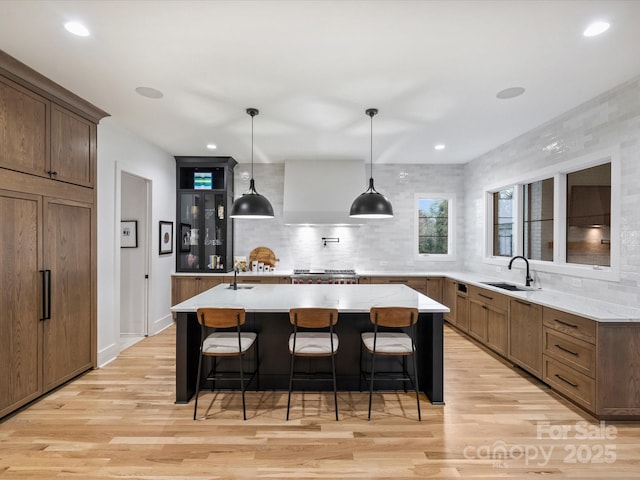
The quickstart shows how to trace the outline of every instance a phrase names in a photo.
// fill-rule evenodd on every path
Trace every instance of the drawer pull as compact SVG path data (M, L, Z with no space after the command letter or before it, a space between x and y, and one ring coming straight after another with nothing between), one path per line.
M391 279L390 278L389 283L405 283L409 282L407 280L399 279Z
M576 356L580 355L578 353L566 348L566 347L563 346L558 344L555 344L554 346L559 349L563 351L572 355Z
M484 305L482 305L482 308L486 310L488 309L488 307Z
M555 378L556 377L566 383L575 388L579 387L577 386L579 385L575 383L568 380L562 376L558 374L555 374Z
M568 327L577 329L578 327L577 325L566 322L559 319L554 319L554 321L558 323Z
M491 296L485 295L481 293L478 293L478 296L491 300L493 300L493 297Z
M531 303L526 302L516 299L515 300L516 302L525 306L531 306Z

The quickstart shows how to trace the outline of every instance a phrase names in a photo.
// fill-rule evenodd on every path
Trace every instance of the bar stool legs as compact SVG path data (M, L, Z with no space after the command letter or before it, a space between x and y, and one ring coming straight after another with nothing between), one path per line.
M413 308L399 307L373 307L370 312L370 320L374 325L374 332L362 332L361 353L363 346L371 356L369 386L368 420L372 419L371 414L373 391L376 372L376 359L377 355L402 357L402 375L398 372L383 372L385 379L403 381L403 390L407 393L407 381L411 382L415 388L418 416L421 421L421 414L419 394L418 375L415 340L415 329L418 316L418 310ZM406 356L411 356L413 364L413 377L408 373ZM384 331L379 331L379 327L385 327ZM366 376L366 372L362 371L361 376ZM408 327L410 334L404 332ZM394 327L396 331L390 331ZM362 357L360 363L362 369Z
M302 374L295 375L295 357L299 356L310 357L331 357L331 380L333 384L335 416L337 421L339 418L338 411L336 370L335 357L339 343L338 335L334 333L334 327L338 318L338 309L322 308L294 308L289 311L290 322L293 326L293 333L289 336L288 346L291 357L286 419L289 419L290 406L294 377L302 378ZM304 380L328 381L326 374L318 375L305 375Z

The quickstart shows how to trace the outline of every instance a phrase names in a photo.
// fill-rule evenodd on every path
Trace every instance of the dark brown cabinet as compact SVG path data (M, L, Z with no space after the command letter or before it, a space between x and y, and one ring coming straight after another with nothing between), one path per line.
M400 284L408 286L421 293L427 295L426 282L425 277L409 277L387 276L374 276L370 278L370 283L375 284Z
M450 323L455 324L456 311L455 310L456 302L457 282L454 280L449 278L445 278L443 284L443 299L442 303L450 309L450 312L445 312L443 315L444 319Z
M97 354L96 309L96 242L95 171L96 123L106 114L0 51L0 222L1 228L0 275L3 279L0 291L0 376L0 418L83 372L95 366Z
M180 275L172 276L171 304L175 305L209 289L227 281L228 281L228 277L220 276L202 276Z
M47 170L48 161L47 157L49 145L47 130L50 107L49 101L18 84L0 75L0 167L43 176Z
M95 187L96 135L97 128L95 124L57 105L53 105L51 113L51 160L49 169L51 177L58 180L88 187Z
M47 309L47 319L43 321L43 389L48 390L92 367L92 299L91 292L95 291L95 281L92 270L92 250L92 227L94 210L92 205L67 200L46 198L43 205L44 215L44 269L49 271L47 288L50 288L50 305Z
M88 187L95 187L95 172L97 127L93 121L86 119L11 81L0 76L0 138L0 167Z
M508 358L524 369L528 371L539 378L542 378L542 306L517 299L510 299L509 332Z
M443 299L443 287L444 279L440 277L426 277L426 292L427 296L440 303L442 303Z
M489 347L502 355L507 355L508 331L508 307L509 299L504 295L474 286L469 286L469 334Z
M41 233L42 198L39 196L7 191L0 191L0 223L3 227L0 231L1 244L0 255L2 286L0 293L0 363L0 381L3 386L0 390L0 417L27 402L39 396L42 390L42 359L41 354L42 332L41 313L42 297L40 273L42 266L40 241Z
M456 282L455 314L455 326L467 334L469 331L469 312L468 289L466 284L460 282Z

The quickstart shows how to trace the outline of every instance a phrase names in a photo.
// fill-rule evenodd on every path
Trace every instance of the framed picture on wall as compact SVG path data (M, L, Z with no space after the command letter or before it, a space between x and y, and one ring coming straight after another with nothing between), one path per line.
M133 220L126 220L121 222L121 248L138 248L137 239L137 221Z
M165 221L159 221L159 253L160 255L173 253L173 222Z
M190 242L190 237L191 225L184 223L180 223L180 252L189 252L191 247Z

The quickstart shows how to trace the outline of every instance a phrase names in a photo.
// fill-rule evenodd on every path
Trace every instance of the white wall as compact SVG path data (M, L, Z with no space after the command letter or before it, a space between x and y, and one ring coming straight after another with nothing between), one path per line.
M120 331L120 253L119 240L121 208L120 193L121 172L126 172L151 180L151 223L150 227L151 249L149 296L149 335L154 334L171 324L170 303L170 278L174 270L175 261L173 255L158 256L159 220L175 221L175 161L173 157L155 146L141 139L122 127L112 117L101 120L98 129L98 364L102 365L116 357L119 352L118 346Z
M268 198L274 208L275 218L267 220L234 220L234 254L248 256L253 248L263 246L271 248L280 260L278 268L284 269L321 267L326 268L354 268L360 271L432 271L455 270L461 268L464 245L465 227L463 215L464 189L463 166L391 164L375 165L375 188L388 197L394 209L394 219L368 220L363 226L308 226L284 225L282 218L284 183L284 164L255 165L254 174L257 190ZM455 261L437 261L416 257L417 241L414 228L417 217L415 202L415 193L422 194L454 194L458 207L455 241L458 254ZM235 167L235 197L247 191L250 165L240 164ZM324 248L320 238L324 237L340 237L339 243L330 243ZM367 188L369 179L362 177L362 192ZM347 212L351 204L346 204L344 208Z
M468 163L464 168L466 200L465 206L467 247L465 253L465 268L496 276L495 266L483 263L484 195L485 188L498 185L503 181L546 168L552 168L556 164L598 152L619 149L621 166L620 259L620 281L608 281L584 278L574 281L575 277L553 273L535 272L536 281L544 287L635 307L640 305L640 153L640 76L593 99ZM499 274L508 280L523 281L522 269L515 272L505 270Z

